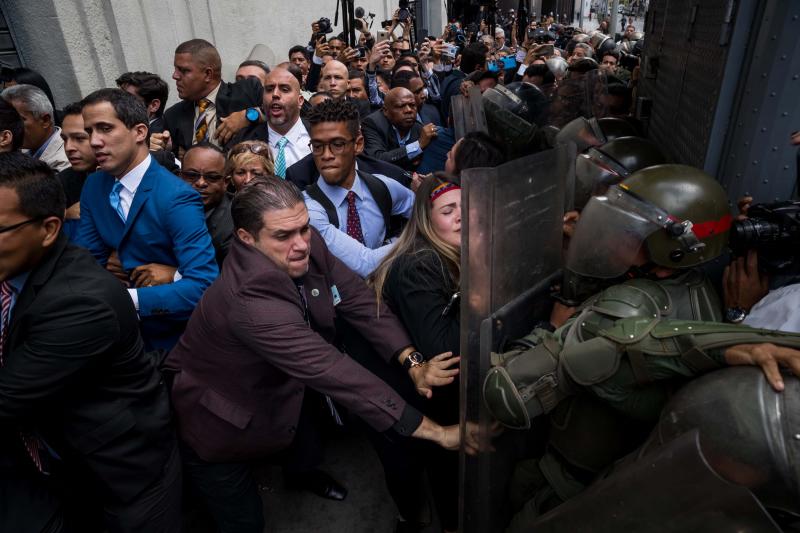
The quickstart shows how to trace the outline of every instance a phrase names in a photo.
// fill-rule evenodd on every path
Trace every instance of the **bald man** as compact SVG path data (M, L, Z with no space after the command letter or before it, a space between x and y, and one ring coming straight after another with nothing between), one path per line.
M263 92L262 84L257 78L247 77L234 83L227 83L221 80L221 59L215 47L203 39L194 39L180 44L175 50L173 79L176 83L177 94L182 99L164 112L164 134L151 134L150 150L171 149L179 159L190 146L205 141L224 148L238 131L266 120L261 110Z
M337 60L331 60L321 68L321 78L318 87L319 91L324 91L331 94L335 101L341 101L345 100L353 102L357 107L361 121L373 111L369 101L353 99L348 96L349 84L349 77L348 68L341 62Z
M424 150L438 134L438 128L432 123L422 125L416 121L417 111L414 94L406 88L399 87L389 90L385 97L383 108L370 114L362 122L362 131L365 141L364 151L368 155L394 164L410 172L415 170L419 164Z
M304 99L300 92L301 88L297 78L285 68L276 68L267 77L265 85L265 111L267 115L266 139L272 151L276 175L285 179L287 168L311 153L309 145L310 138L306 128L300 118L300 112Z

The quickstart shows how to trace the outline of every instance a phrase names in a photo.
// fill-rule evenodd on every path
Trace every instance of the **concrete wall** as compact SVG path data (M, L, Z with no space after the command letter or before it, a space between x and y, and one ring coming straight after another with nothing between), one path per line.
M124 71L144 70L157 73L169 83L172 93L175 87L171 79L174 48L181 42L193 38L204 38L217 45L223 60L223 77L231 80L237 64L245 59L255 44L266 44L275 55L274 63L284 61L291 45L308 43L311 22L323 16L334 20L336 0L0 0L0 4L14 33L21 58L25 65L42 73L51 85L58 106L77 100L95 89L114 85L115 78ZM373 31L378 29L380 21L389 18L397 5L397 0L356 0L356 5L376 14ZM444 24L443 3L432 0L427 7L431 27L440 32ZM341 31L341 17L335 32ZM177 97L170 93L170 104Z

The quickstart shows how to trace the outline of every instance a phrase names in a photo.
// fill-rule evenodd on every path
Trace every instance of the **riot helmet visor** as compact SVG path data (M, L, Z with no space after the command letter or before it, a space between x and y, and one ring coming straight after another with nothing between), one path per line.
M624 185L612 185L605 195L591 198L582 213L573 235L567 255L566 267L576 273L584 276L600 278L612 278L622 275L633 265L639 250L648 236L661 229L680 242L682 249L689 253L696 253L705 246L693 232L691 221L679 221L665 211L625 189Z

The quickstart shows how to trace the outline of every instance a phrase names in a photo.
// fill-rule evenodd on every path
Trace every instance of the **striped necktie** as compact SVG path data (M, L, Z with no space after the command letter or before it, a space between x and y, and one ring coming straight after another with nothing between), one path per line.
M12 289L10 284L6 280L0 284L0 369L4 364L4 353L8 335L8 331L10 324L10 320L12 297ZM19 431L19 435L26 450L30 458L39 472L43 472L43 468L41 458L39 453L40 445L38 440L35 436Z
M275 175L285 180L286 174L286 170L285 147L289 140L285 137L283 137L276 143L277 153L275 163Z
M206 111L210 103L209 99L203 98L197 104L199 111L198 118L194 126L195 135L193 144L199 143L207 139L208 131L208 122L206 114Z

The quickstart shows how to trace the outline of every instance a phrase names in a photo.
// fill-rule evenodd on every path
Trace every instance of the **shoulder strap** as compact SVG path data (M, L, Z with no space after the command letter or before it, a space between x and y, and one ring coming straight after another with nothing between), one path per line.
M392 199L387 185L377 177L359 170L358 174L364 182L380 209L383 216L386 230L386 238L390 238L392 225L391 219Z
M315 183L306 187L305 192L313 199L319 203L324 209L328 217L330 223L338 228L339 226L339 221L336 208L329 198L323 193L316 183Z

